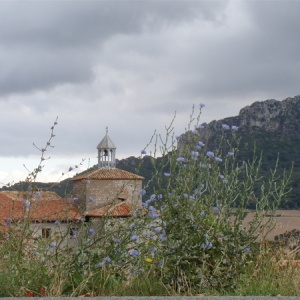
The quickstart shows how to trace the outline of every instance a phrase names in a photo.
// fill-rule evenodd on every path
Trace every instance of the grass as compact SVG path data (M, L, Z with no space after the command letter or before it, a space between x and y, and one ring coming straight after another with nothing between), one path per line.
M60 275L54 272L54 276L46 281L38 280L32 270L26 275L33 276L34 282L27 282L32 288L26 287L26 283L16 276L1 276L2 286L0 296L24 296L26 290L31 290L38 296L41 286L38 284L44 284L47 292L46 296L78 296L82 295L99 296L163 296L178 295L178 293L167 286L152 274L143 274L123 280L108 272L101 272L82 278L80 283L73 285ZM289 264L283 267L279 267L278 253L274 252L263 255L249 264L246 268L245 273L240 276L239 285L234 289L230 291L199 290L196 294L215 295L250 296L250 295L271 296L281 295L284 296L300 296L300 267ZM3 274L3 270L0 270L0 274ZM188 291L185 295L190 295Z

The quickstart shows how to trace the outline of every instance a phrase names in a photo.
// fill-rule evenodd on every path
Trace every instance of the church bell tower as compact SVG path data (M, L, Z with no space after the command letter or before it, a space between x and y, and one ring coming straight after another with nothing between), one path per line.
M101 169L108 169L115 168L116 166L116 147L108 135L108 127L106 127L106 134L102 140L98 145L97 147L98 151L98 168Z

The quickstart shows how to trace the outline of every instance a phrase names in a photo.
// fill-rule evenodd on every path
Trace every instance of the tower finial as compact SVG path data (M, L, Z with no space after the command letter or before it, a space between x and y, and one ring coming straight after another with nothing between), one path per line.
M108 126L106 126L105 130L106 128L106 136L108 133Z

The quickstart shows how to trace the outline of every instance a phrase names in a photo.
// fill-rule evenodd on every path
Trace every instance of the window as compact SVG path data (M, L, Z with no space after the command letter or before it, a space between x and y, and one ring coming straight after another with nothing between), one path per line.
M78 232L77 228L70 228L69 232L72 239L73 238L77 238L78 234Z
M49 238L51 234L51 228L42 228L42 237L45 238Z

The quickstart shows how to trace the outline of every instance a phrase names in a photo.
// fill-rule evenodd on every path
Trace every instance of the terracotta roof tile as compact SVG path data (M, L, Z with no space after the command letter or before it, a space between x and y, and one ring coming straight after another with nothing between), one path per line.
M74 203L69 203L61 198L55 200L33 199L31 201L28 216L30 220L42 222L43 221L54 221L58 220L63 221L77 220L82 217L81 213ZM7 218L11 218L15 221L22 219L26 215L25 206L23 201L13 199L1 192L0 195L0 220L6 220Z
M0 193L3 194L13 200L22 201L24 200L24 198L36 199L51 200L58 200L62 199L57 193L48 191L33 192L19 191L1 191Z
M109 169L100 168L100 169L95 170L85 174L77 176L72 179L73 181L84 180L135 180L141 180L145 179L141 176L122 170L117 168Z
M132 215L132 213L128 203L124 202L114 205L109 205L96 209L93 210L86 213L86 216L93 217L100 217L104 216L115 217L128 217Z

